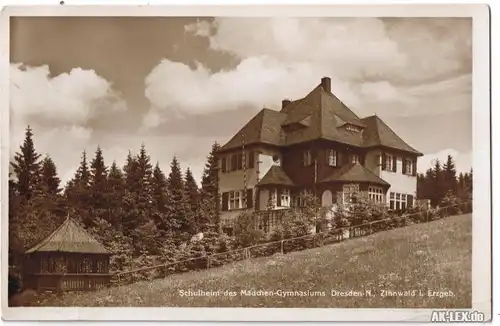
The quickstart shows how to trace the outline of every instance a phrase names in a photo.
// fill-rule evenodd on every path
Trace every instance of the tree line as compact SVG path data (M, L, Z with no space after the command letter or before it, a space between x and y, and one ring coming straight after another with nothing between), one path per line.
M442 163L437 159L432 166L424 173L419 173L417 176L417 198L422 199L429 199L432 206L437 206L450 201L450 199L455 197L463 201L472 199L473 177L473 172L471 168L470 172L463 173L461 172L457 175L454 158L448 154L446 162Z
M178 160L174 155L170 164L170 171L167 176L158 163L153 164L144 144L135 155L130 150L122 168L114 161L108 166L105 161L102 149L98 146L91 159L84 150L78 169L73 176L63 187L54 161L47 155L43 157L36 149L32 130L28 125L24 141L10 163L13 173L9 178L9 248L11 252L22 252L45 238L69 216L79 221L81 225L91 232L111 250L116 253L113 264L116 269L124 269L130 260L142 256L155 256L178 246L198 232L219 230L217 160L215 156L220 144L214 143L205 164L200 187L196 183L192 171L188 168L183 171Z

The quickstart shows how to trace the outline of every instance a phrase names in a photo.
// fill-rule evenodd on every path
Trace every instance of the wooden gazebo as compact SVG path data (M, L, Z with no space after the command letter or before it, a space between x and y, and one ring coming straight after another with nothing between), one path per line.
M68 217L63 224L45 239L27 251L24 269L24 282L26 287L42 291L80 291L100 289L108 285L111 278L109 271L109 258L111 253L107 250L84 229L72 219Z

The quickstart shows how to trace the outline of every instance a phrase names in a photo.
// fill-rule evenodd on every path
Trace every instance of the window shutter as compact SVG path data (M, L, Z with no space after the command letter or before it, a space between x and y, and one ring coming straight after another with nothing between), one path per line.
M238 170L241 170L243 167L243 154L241 153L240 152L237 156L238 160L237 165Z
M329 167L330 163L330 159L329 161L330 154L330 150L327 149L326 151L325 149L326 165L328 165Z
M249 158L248 167L251 169L255 167L255 153L254 151L250 151L248 155Z
M282 191L281 188L277 188L277 207L280 207L281 205L281 195Z
M397 157L395 154L393 157L393 172L397 172Z
M226 157L222 157L221 160L221 169L223 173L226 172L226 166L227 162L226 161Z
M222 192L222 211L228 211L229 198L229 194L228 192L224 192L223 194Z
M417 160L414 160L413 162L412 171L412 175L415 176L417 175Z
M246 200L247 209L248 208L252 208L253 206L253 189L251 188L252 189L247 189Z
M387 164L387 157L385 153L382 153L382 170L386 170Z
M342 166L343 164L343 156L341 152L337 152L337 166Z
M407 166L406 162L407 163L405 158L403 156L402 161L402 174L405 174L406 172L406 164Z
M412 208L413 206L413 195L407 195L407 204L408 208Z
M237 169L237 155L234 155L234 153L231 157L231 171L236 171Z

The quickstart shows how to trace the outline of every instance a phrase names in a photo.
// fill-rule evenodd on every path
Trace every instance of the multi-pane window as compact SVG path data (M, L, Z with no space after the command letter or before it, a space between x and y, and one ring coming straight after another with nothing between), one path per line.
M405 194L401 193L396 193L392 192L390 193L389 208L392 210L406 210L407 207L413 205L413 197L410 195Z
M381 203L384 202L384 196L383 189L379 187L374 187L370 186L368 190L369 198L372 201L377 203Z
M404 174L411 175L413 174L413 161L409 159L405 159L405 165Z
M305 150L303 154L303 162L304 166L308 166L312 164L312 155L310 150Z
M351 157L351 163L356 164L354 163L359 163L359 155L355 154L352 154Z
M231 154L221 158L221 162L220 167L222 172L224 173L241 170L248 169L253 169L255 165L255 151L248 151Z
M386 166L386 170L391 171L393 171L394 167L394 163L393 156L391 155L386 155L385 158L386 159L385 166Z
M280 206L283 207L290 207L290 190L288 189L282 189L281 191Z
M337 152L334 150L330 150L332 149L328 150L327 161L329 166L337 166Z
M346 126L346 130L355 132L359 132L360 130L360 128L356 126L349 124L347 125Z
M231 210L236 209L240 209L241 207L242 196L242 192L240 191L230 191L229 194L229 209Z
M342 203L343 205L347 205L348 206L353 203L354 198L353 194L354 196L358 191L359 193L359 185L355 184L351 184L349 185L345 185L343 186Z

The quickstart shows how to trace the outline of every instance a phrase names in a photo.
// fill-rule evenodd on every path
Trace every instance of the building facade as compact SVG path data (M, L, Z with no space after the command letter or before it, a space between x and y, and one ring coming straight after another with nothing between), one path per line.
M305 194L315 195L320 201L322 206L331 206L336 204L349 205L354 192L364 194L373 201L387 204L390 209L402 210L415 205L417 181L416 173L418 157L423 155L406 143L385 123L377 115L360 118L337 98L331 91L331 79L325 76L319 85L303 98L295 101L283 100L280 111L264 109L259 112L228 141L218 152L219 166L219 190L221 201L221 224L224 229L231 230L237 216L244 211L278 210L301 206Z

